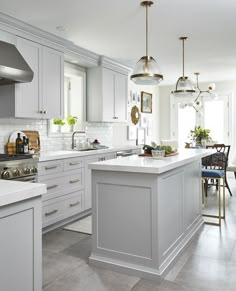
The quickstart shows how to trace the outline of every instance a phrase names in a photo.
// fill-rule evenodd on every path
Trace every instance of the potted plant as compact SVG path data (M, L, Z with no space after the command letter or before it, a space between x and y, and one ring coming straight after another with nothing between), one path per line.
M74 129L74 126L76 123L78 119L78 117L70 115L68 117L67 115L66 121L69 126L70 126L70 129L73 133Z
M212 140L210 136L210 129L206 129L200 126L195 126L194 130L191 130L190 133L192 140L195 142L196 146L205 147L206 143L206 142L210 142Z
M56 125L57 129L56 131L59 132L61 132L61 127L65 125L65 122L61 119L54 119L53 122L54 125Z

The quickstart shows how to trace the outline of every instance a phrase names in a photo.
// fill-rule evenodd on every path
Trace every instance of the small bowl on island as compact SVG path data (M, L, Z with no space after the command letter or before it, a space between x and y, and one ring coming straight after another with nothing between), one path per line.
M150 152L152 153L152 157L156 159L163 159L165 156L165 150L158 149L154 149Z

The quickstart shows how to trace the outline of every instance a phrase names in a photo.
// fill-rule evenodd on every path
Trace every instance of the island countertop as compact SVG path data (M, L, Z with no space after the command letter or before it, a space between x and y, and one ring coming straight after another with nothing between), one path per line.
M182 149L178 154L160 159L162 160L154 159L153 157L139 156L136 155L122 158L93 163L88 165L90 169L108 171L117 171L130 172L143 173L160 174L173 169L179 167L196 160L207 156L213 153L214 151L210 149Z
M46 185L44 184L23 182L0 180L0 207L3 206L17 202L32 198L43 194L46 193Z

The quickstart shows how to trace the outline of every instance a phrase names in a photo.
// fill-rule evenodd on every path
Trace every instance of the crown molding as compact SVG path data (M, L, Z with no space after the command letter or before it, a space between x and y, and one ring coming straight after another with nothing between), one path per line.
M121 73L126 74L128 75L129 73L132 69L129 67L119 63L116 61L105 56L100 56L99 61L99 65L100 65L109 69L111 69L115 71L117 71Z

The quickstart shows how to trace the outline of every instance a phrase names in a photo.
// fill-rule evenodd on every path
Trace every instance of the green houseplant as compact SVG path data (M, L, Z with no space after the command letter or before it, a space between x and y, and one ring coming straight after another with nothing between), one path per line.
M53 124L57 126L57 130L55 131L60 132L61 132L61 127L65 125L65 122L61 119L54 119L53 122Z
M67 115L66 121L67 123L70 127L70 131L72 131L73 133L74 129L74 126L76 123L78 119L78 117L70 115L68 117Z
M210 136L210 129L206 129L200 126L195 126L194 130L191 130L190 133L192 140L198 145L202 147L204 146L206 142L210 142L212 140Z
M67 115L66 121L68 125L75 125L78 119L78 117L70 115L68 117Z

